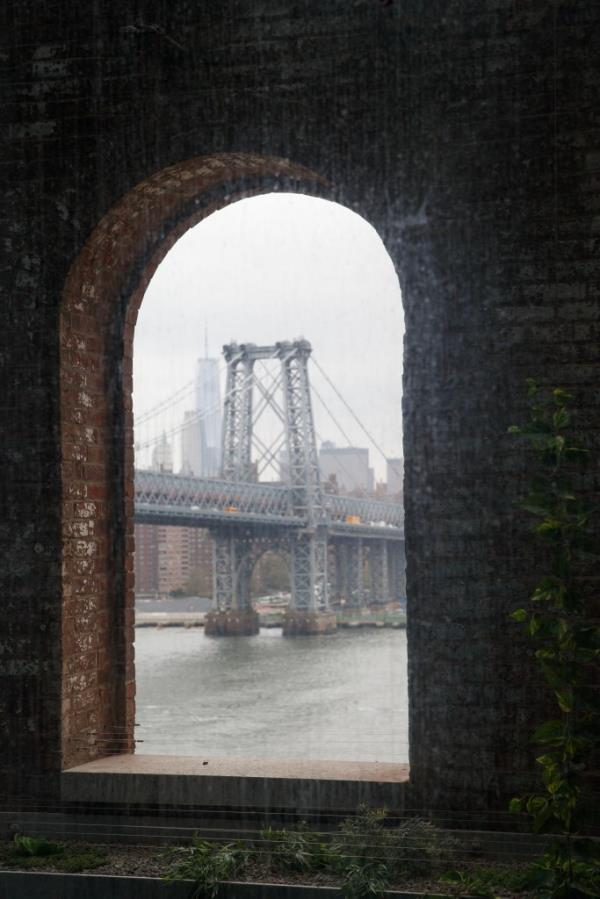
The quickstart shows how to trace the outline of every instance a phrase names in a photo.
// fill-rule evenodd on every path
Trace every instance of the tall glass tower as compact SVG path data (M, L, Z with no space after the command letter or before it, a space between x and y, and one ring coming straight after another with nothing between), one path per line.
M221 428L222 418L221 395L219 379L219 360L206 357L197 359L196 376L196 409L199 419L201 455L201 477L215 477L219 474L221 450Z

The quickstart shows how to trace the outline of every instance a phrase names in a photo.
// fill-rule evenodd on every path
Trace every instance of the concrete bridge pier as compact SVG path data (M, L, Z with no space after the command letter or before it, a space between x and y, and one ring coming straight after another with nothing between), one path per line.
M337 627L337 618L335 612L327 611L318 612L302 611L291 609L284 614L283 621L283 636L305 636L330 634L336 631Z
M204 620L204 628L207 636L246 636L259 634L259 616L253 609L247 610L225 609L227 610L213 610L207 613Z

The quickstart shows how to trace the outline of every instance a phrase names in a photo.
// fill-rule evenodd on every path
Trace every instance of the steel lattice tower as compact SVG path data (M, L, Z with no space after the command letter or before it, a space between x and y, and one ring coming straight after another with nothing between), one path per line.
M260 388L265 400L277 408L272 390L266 391L255 381L254 364L259 359L279 359L281 366L279 382L283 396L283 415L291 491L291 512L306 521L306 526L289 539L292 564L292 608L302 612L320 612L329 610L327 587L327 540L308 372L311 345L306 339L267 346L231 343L223 348L227 366L227 383L223 425L221 477L225 480L240 482L252 480L253 392L255 385ZM215 588L214 604L217 611L250 609L249 578L245 562L251 549L247 539L227 529L215 530L214 580Z
M292 595L294 608L299 611L326 611L329 607L327 587L327 535L324 523L323 504L308 372L308 361L312 348L308 341L301 340L291 343L284 342L276 344L276 352L282 366L286 435L293 508L295 512L305 518L307 525L304 531L297 535L292 544Z
M251 467L252 418L253 393L252 386L253 370L255 358L248 354L247 346L241 347L234 343L223 347L225 359L227 363L227 376L222 433L222 450L221 475L224 479L234 481L250 481Z

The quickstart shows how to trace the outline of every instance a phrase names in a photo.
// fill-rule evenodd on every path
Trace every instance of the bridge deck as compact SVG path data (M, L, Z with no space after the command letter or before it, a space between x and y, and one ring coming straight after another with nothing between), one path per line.
M198 527L225 525L235 528L303 528L307 520L295 513L291 487L287 485L194 478L162 472L137 471L135 481L135 517L137 522ZM324 524L331 536L374 538L393 540L404 539L403 507L397 503L368 498L324 494Z

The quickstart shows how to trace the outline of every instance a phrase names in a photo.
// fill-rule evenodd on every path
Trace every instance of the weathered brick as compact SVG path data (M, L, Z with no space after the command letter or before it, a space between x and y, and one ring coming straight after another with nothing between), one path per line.
M598 447L598 245L600 196L597 50L590 39L600 24L598 5L579 0L549 10L502 0L384 4L374 1L280 4L275 17L248 0L231 7L172 0L167 14L155 0L146 2L148 18L182 41L131 31L127 3L103 15L91 0L56 0L51 18L32 0L7 8L9 69L3 133L9 137L0 272L7 293L0 306L0 360L8 374L0 411L6 464L2 500L11 527L0 533L2 595L10 609L24 609L29 631L6 624L11 670L2 677L0 697L10 741L0 739L0 783L17 793L27 777L39 792L56 795L60 765L100 756L107 748L90 730L133 727L131 359L133 330L144 290L161 257L187 227L271 173L300 190L324 194L362 212L386 240L401 277L407 324L405 363L405 428L412 789L415 803L447 809L500 807L534 767L528 739L536 716L538 683L505 617L515 597L532 579L526 520L516 519L511 504L527 480L527 461L510 446L505 427L523 418L523 378L573 386L580 438ZM114 398L106 395L107 374L123 362L123 455L111 458L116 436L109 431ZM291 164L264 159L285 156L327 180L320 185ZM116 326L123 328L123 357L113 358ZM598 493L598 474L593 471L583 487Z

